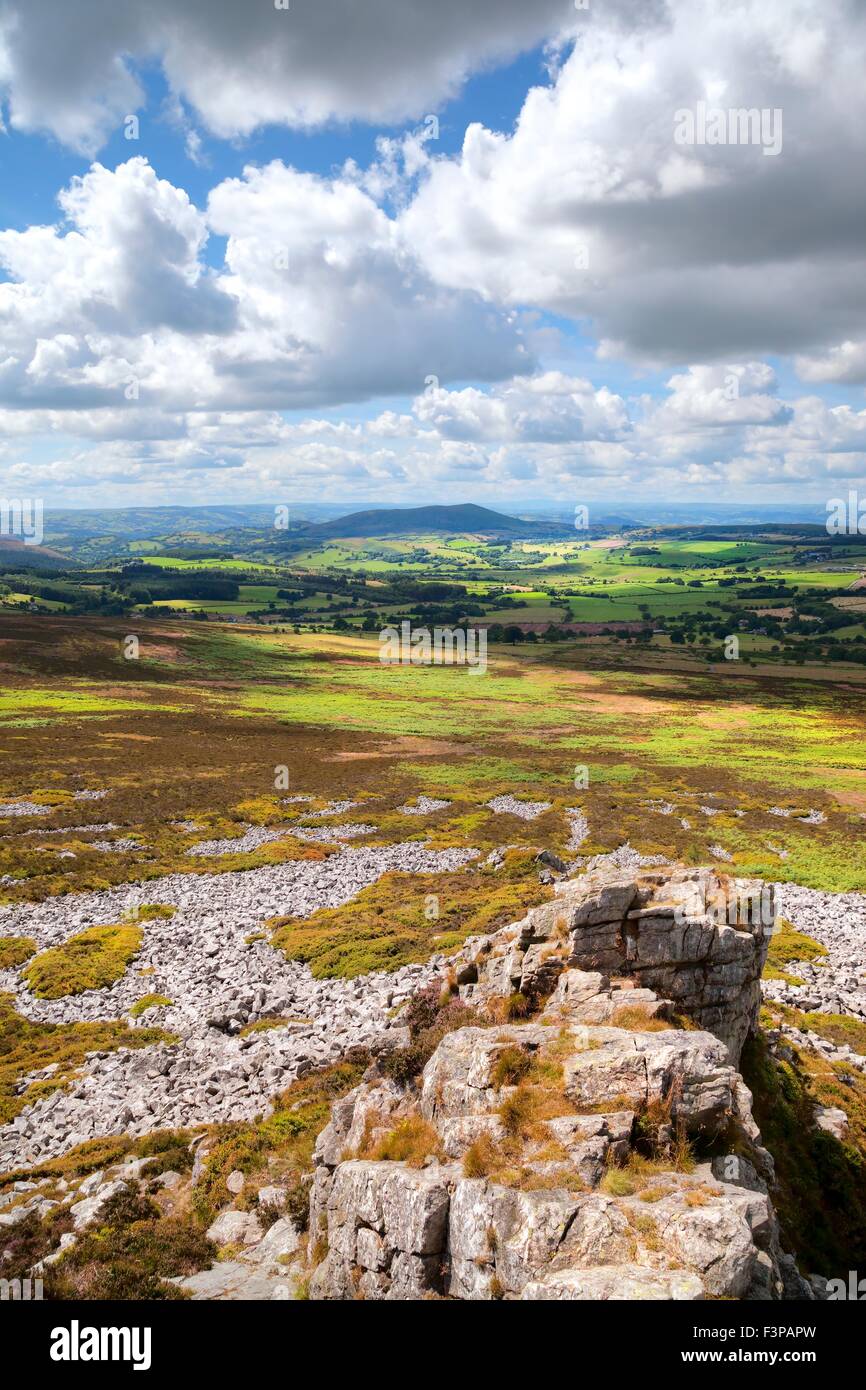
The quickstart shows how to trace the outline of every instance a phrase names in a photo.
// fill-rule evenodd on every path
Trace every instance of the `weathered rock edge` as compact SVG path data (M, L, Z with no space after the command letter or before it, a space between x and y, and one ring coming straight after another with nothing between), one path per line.
M767 936L760 924L720 922L698 908L713 894L749 889L703 869L637 874L601 871L559 885L558 899L483 941L469 943L457 959L449 983L467 1002L484 1009L517 991L544 1007L529 1023L460 1028L444 1036L416 1082L399 1086L374 1063L360 1086L337 1103L316 1147L310 1218L311 1298L408 1300L436 1297L519 1300L812 1299L816 1292L783 1249L770 1194L774 1170L752 1115L750 1094L735 1066L743 1043L756 1022ZM562 1069L563 1113L545 1121L548 1143L528 1143L519 1183L465 1175L463 1159L483 1135L495 1143L504 1135L500 1106L514 1091L496 1067L506 1049L542 1060L553 1043ZM634 1189L612 1185L605 1175L635 1154L647 1115L663 1116L658 1136L677 1134L715 1145L717 1155L688 1172L656 1164ZM428 1125L430 1153L416 1166L355 1155L373 1152L377 1141L404 1122ZM701 1025L697 1031L663 1027L673 1008ZM623 1016L637 1021L634 1027L617 1026Z

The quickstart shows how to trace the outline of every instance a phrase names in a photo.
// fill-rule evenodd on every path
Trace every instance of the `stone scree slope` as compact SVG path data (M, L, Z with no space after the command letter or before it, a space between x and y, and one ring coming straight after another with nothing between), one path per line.
M399 1085L375 1062L358 1088L337 1103L316 1147L310 1221L311 1298L593 1300L603 1299L814 1298L822 1284L802 1279L791 1256L783 1252L770 1195L774 1169L751 1114L751 1096L736 1068L742 1043L755 1022L767 937L758 927L720 925L699 914L680 923L673 909L750 886L721 880L712 870L679 870L625 875L614 869L560 884L559 899L461 952L450 983L481 1014L519 989L540 1008L531 1022L462 1027L444 1036L417 1080ZM537 1124L517 1137L502 1105L515 1097L514 1056L560 1076L558 1095ZM399 1125L414 1125L431 1149L417 1165L368 1157ZM674 1155L681 1136L715 1145L715 1157L688 1170ZM493 1161L483 1176L465 1158L482 1143L507 1152L511 1176ZM700 1031L663 1026L673 1009L691 1013ZM652 1121L655 1162L646 1164L647 1121ZM637 1152L644 1153L643 1167L626 1167ZM621 1026L625 1009L634 1026Z

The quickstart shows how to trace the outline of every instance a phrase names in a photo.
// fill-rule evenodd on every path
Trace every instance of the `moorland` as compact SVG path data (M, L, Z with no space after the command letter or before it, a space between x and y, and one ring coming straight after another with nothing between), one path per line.
M438 530L341 527L180 532L100 542L101 554L47 533L51 565L8 568L0 576L0 718L4 752L0 807L0 902L7 912L143 882L153 905L170 875L209 876L329 860L354 835L372 850L411 844L430 852L472 851L474 857L423 872L387 871L345 903L249 923L251 935L326 982L417 964L514 920L552 892L535 858L542 849L559 865L624 850L834 894L866 891L866 547L808 526L634 528L579 532L560 526L458 532L437 517ZM50 1089L72 1084L88 1048L128 1046L130 1025L140 1046L172 1033L171 1000L145 976L137 1016L61 1025L24 1021L10 993L3 1000L4 1109L8 1120ZM405 620L415 625L484 626L489 637L488 668L481 680L460 664L391 666L379 661L379 630ZM106 975L74 977L82 956L60 960L61 986L23 931L3 937L0 970L31 973L29 988L77 992ZM813 1027L866 1053L863 1025L845 1015L815 1016L773 999L765 1001L765 1027ZM783 980L823 948L796 932L772 951L770 968ZM138 949L127 928L92 949L122 954L108 980L125 971ZM856 1119L849 1162L862 1165L866 1145L866 1109L855 1077ZM41 1063L61 1062L54 1079L26 1083L35 1046ZM769 1119L778 1075L753 1077ZM846 1090L830 1072L817 1082L834 1101Z

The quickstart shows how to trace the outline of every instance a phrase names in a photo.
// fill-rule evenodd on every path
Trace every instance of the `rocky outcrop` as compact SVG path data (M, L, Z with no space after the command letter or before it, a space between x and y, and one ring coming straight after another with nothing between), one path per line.
M636 873L607 867L557 884L557 898L533 910L520 922L468 947L456 964L461 996L471 1002L516 991L528 997L549 994L562 973L572 968L618 977L629 976L633 982L632 995L610 998L609 1009L643 1005L641 990L650 990L725 1042L736 1065L746 1037L755 1025L760 1002L760 981L775 913L771 891L761 882L729 878L712 869L651 869ZM596 993L588 1022L603 1022L606 1005Z
M810 1297L810 1292L782 1252L767 1185L773 1167L759 1145L746 1089L720 1041L708 1033L671 1030L633 1032L602 1026L571 1025L551 1003L536 1024L464 1028L445 1036L426 1065L418 1083L397 1098L390 1082L380 1095L372 1079L342 1101L317 1146L311 1210L311 1247L325 1253L312 1274L310 1293L313 1298L413 1299L446 1295L460 1299L751 1298ZM429 1154L415 1156L414 1164L363 1157L375 1144L368 1119L376 1113L379 1135L413 1115L427 1125ZM719 1141L720 1155L712 1162L678 1165L670 1146L675 1137ZM512 1130L508 1102L532 1092L532 1067L540 1076L538 1115L525 1130ZM510 1067L521 1054L527 1058L529 1083L522 1088L503 1080L503 1056ZM373 1139L353 1158L350 1135ZM727 1145L750 1149L754 1164L727 1150ZM492 1171L477 1174L479 1143Z
M316 1147L310 1216L311 1298L572 1300L813 1298L813 1292L782 1248L770 1193L774 1169L752 1116L750 1094L736 1068L742 1043L755 1022L766 939L760 924L720 917L714 894L744 901L750 885L730 884L710 870L630 873L601 871L562 885L556 900L460 954L450 984L471 1009L471 1024L444 1033L417 1078L400 1086L375 1062L360 1087L337 1103ZM535 1015L527 1022L502 1022L504 1004L517 993ZM674 1013L691 1016L688 1026L677 1026Z

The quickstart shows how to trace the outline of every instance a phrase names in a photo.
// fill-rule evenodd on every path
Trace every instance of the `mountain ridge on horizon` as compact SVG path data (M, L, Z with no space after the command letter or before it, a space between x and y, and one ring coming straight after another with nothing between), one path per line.
M303 536L317 538L329 536L346 537L384 535L434 531L457 532L503 533L517 535L537 535L540 530L559 533L571 530L562 522L544 520L528 521L472 503L450 504L434 504L410 508L374 509L353 512L329 521L310 524L303 529Z

